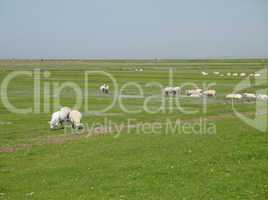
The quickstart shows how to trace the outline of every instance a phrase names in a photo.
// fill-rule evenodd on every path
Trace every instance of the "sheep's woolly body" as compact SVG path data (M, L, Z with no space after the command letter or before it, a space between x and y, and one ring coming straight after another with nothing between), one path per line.
M209 96L216 96L216 90L206 90L208 91L204 91L203 94Z
M75 110L72 110L70 113L69 117L71 122L73 125L73 127L80 127L81 125L80 120L81 122L82 115L79 111Z
M65 121L67 121L68 115L66 112L62 111L56 111L58 112L54 112L51 117L50 126L51 129L58 127L59 125L60 124Z
M71 111L72 110L68 107L62 107L60 110L60 111L65 113L66 115L66 120L69 120L69 115Z

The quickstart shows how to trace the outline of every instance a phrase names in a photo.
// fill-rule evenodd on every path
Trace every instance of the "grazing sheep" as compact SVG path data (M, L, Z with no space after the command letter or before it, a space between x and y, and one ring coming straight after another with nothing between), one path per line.
M231 73L227 73L227 76L231 76Z
M206 72L201 72L203 76L207 76L209 74Z
M214 72L215 75L219 75L221 73L219 72Z
M257 73L253 75L256 77L260 77L262 75Z
M211 96L215 97L216 95L216 90L206 90L208 91L204 91L203 94L207 96Z
M268 100L268 95L264 94L260 94L256 96L256 99L259 100Z
M233 76L238 76L238 73L233 73Z
M68 107L63 107L59 110L62 112L66 113L66 117L67 115L66 120L67 121L69 121L69 115L71 111L72 110Z
M240 94L229 94L225 96L227 97L225 98L230 99L242 99L242 95Z
M100 91L107 94L109 91L109 86L105 84L104 84L100 87Z
M256 95L252 93L244 93L243 96L245 98L248 100L252 100L256 99Z
M173 96L178 95L180 91L180 87L166 87L165 89L164 87L164 92L166 96L173 95Z
M164 92L167 97L171 92L172 90L172 87L166 87L165 89L164 87Z
M246 76L246 73L240 73L241 78L242 77Z
M193 93L188 96L192 97L197 98L201 97L201 93Z
M193 90L186 90L186 95L189 96L196 95L200 95L201 97L202 90L200 89L195 89Z
M58 126L63 124L62 123L67 121L68 119L68 114L64 111L56 111L58 112L54 112L51 117L50 126L51 129L54 129L60 127Z
M72 110L70 113L70 120L72 124L72 127L75 128L80 128L78 129L82 128L81 120L82 116L82 115L79 111L75 110Z
M178 95L180 92L180 87L173 87L173 95Z

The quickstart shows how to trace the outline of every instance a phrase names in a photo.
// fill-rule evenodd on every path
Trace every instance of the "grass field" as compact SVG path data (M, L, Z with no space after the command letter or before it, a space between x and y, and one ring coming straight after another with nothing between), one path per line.
M218 71L222 73L237 72L253 73L268 66L268 60L254 60L63 60L48 60L44 61L32 60L0 60L0 83L12 72L21 70L31 72L35 69L41 69L40 113L16 114L9 111L1 101L0 106L0 199L136 199L179 199L183 200L206 199L249 199L268 200L268 134L252 128L234 115L231 102L223 98L227 93L231 93L236 84L242 81L241 77L214 76L213 72ZM82 98L82 106L79 108L83 114L83 125L104 124L106 120L110 120L115 124L125 124L120 132L114 128L109 132L101 130L92 133L88 130L77 134L65 133L68 128L54 131L49 130L48 122L52 112L56 111L54 91L54 83L62 84L67 81L73 82L89 94L88 99ZM204 84L215 83L212 89L217 89L217 97L208 99L207 111L203 113L202 100L185 97L180 97L180 106L187 110L197 110L191 114L186 114L176 107L171 98L163 97L160 88L145 85L151 82L157 82L166 87L169 83L169 74L172 69L174 86L192 82L200 87ZM8 87L8 97L10 102L18 108L34 107L34 90L33 77L23 75L11 81ZM137 125L147 123L165 123L167 119L171 122L178 120L191 124L198 122L200 118L205 119L207 123L213 123L217 129L214 134L187 132L180 130L173 132L166 131L166 127L162 126L157 133L139 130ZM139 97L139 91L131 85L115 95L113 85L110 94L106 95L99 92L99 86L105 82L113 84L104 77L96 75L88 77L88 88L85 88L85 71L105 71L114 76L120 89L127 83L134 82L142 87L144 93L143 97ZM256 103L240 101L235 104L236 109L248 117L254 117ZM60 95L60 104L72 107L77 99L73 90L65 88ZM164 109L156 113L148 113L143 108L145 98L155 95L148 105L151 110L159 107L165 98ZM112 102L114 95L123 102L125 109L132 111L139 110L140 112L124 112L118 99L112 108L106 112L99 111ZM268 84L248 88L249 92L267 88ZM199 73L206 70L210 74L205 77ZM89 111L85 111L85 100L88 100ZM47 95L44 88L47 83L50 89ZM263 113L259 118L265 118L268 113ZM49 76L44 76L44 72L50 72ZM143 69L142 73L135 69ZM130 127L129 119L133 120Z

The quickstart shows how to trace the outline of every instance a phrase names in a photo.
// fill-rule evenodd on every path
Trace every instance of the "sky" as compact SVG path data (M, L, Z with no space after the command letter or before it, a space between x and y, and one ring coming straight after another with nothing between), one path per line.
M262 0L0 0L0 58L245 58L268 57L268 0Z

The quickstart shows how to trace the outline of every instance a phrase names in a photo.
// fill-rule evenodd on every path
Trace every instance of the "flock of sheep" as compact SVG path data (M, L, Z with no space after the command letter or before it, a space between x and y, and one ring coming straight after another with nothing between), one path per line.
M190 90L186 90L186 95L192 97L200 97L204 95L207 96L215 97L216 95L216 90L208 90L204 91L200 89L192 89ZM172 96L179 95L181 90L181 88L179 87L167 87L165 88L164 89L164 94L167 96Z
M237 99L256 100L268 100L268 95L264 94L257 94L257 95L253 93L244 93L240 94L234 93L230 93L232 94L228 94L224 97L227 99ZM215 97L216 95L216 90L207 90L203 91L202 89L192 89L190 90L186 90L185 93L187 96L192 97L203 97L201 96ZM180 87L168 87L164 88L164 94L167 96L172 96L179 95L181 90Z
M223 77L226 76L241 77L247 77L245 76L254 77L260 77L261 75L262 74L256 73L249 73L251 74L243 73L231 73L229 72L225 74L221 73L217 71L214 71L213 74L219 76ZM207 72L203 71L200 73L204 76L208 76L210 74Z
M253 93L244 93L242 94L230 94L226 95L226 98L231 99L239 99L254 100L268 100L268 95L264 94L257 94L257 95Z
M75 110L71 110L71 109L67 107L63 107L58 111L53 113L51 118L50 125L50 129L54 129L62 127L63 123L65 122L69 122L71 123L73 128L77 128L79 129L83 127L80 121L81 121L82 115L79 111ZM227 99L236 99L257 100L268 100L268 95L264 94L259 94L257 95L253 93L248 93L238 94L230 93L232 94L228 94L224 97ZM186 90L186 95L190 97L203 97L201 96L215 97L216 95L216 90L207 90L203 91L202 89L189 89L191 90ZM164 95L169 96L171 96L180 95L181 89L180 87L168 87L164 88ZM100 91L103 93L108 94L109 92L109 86L106 84L104 84L100 86ZM248 75L245 73L228 73L225 75L230 76L238 76L243 77ZM253 76L257 77L262 75L261 74L255 73L254 74L250 74L247 76ZM221 76L225 76L219 72L213 72L213 74ZM204 71L200 73L205 76L209 74L208 73Z

